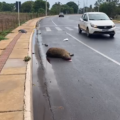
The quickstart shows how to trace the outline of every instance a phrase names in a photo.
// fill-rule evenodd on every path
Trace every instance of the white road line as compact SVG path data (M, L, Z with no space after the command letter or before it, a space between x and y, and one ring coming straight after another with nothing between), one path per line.
M68 27L64 27L67 29L71 31L74 30Z
M77 41L85 46L90 49L104 57L116 64L120 66L120 62L117 61L111 58L104 54L93 48L81 41L72 35L68 33L67 34Z
M62 31L62 29L58 27L54 27L59 31Z
M77 27L73 27L77 29L79 28Z
M46 27L46 31L50 31L52 30L48 27Z
M57 24L52 20L51 20L54 25L57 26Z

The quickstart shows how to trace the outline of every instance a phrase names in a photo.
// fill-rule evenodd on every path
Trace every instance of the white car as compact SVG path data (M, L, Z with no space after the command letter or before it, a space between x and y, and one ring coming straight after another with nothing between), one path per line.
M80 19L80 23L78 25L78 30L80 34L83 30L84 31L86 32L88 37L89 37L93 34L108 34L111 36L109 37L114 37L115 33L115 28L116 28L114 23L113 22L105 13L99 12L86 12L88 13L84 13Z

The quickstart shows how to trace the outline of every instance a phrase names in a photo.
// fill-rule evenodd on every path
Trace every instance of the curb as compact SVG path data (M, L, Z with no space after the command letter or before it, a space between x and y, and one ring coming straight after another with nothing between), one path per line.
M42 44L42 36L40 35L41 31L37 29L37 38L36 38L38 42L39 50L40 57L42 61L42 65L44 69L47 67L45 67L47 63L47 62L44 50Z
M26 79L25 86L24 102L24 120L33 120L33 108L32 93L32 60L30 60L27 65ZM32 39L33 35L39 24L37 24L41 21L39 20L45 19L43 18L45 17L41 18L37 21L35 26L31 34L30 38L29 51L28 55L31 57L32 57Z
M32 71L31 73L32 69L31 64L32 64L31 60L30 60L27 65L26 79L25 84L25 89L24 104L24 120L33 120L32 103L32 73L31 75ZM30 37L29 52L28 54L31 58L32 54L31 56L32 48L32 37L34 33L34 30L33 30Z

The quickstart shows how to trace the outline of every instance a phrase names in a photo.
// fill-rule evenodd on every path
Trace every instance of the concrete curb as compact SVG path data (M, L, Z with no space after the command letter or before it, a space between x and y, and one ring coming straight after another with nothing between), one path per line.
M25 88L24 104L24 120L33 120L33 105L32 101L33 103L32 98L32 61L30 60L27 65L26 79ZM30 39L29 50L29 54L28 54L31 58L32 56L32 39L35 29L34 29L31 34ZM36 23L36 28L37 26L39 21L45 18L40 18Z
M26 79L25 84L25 89L24 104L24 120L33 120L32 105L32 73L31 75L32 71L31 73L32 69L31 65L32 63L30 60L27 65ZM28 54L31 58L32 46L32 38L34 31L34 29L30 37L29 52Z
M46 57L42 44L42 36L40 35L41 31L39 30L37 30L37 37L38 35L37 39L39 48L39 51L40 57L42 61L42 65L44 69L46 68L46 64L47 60L46 62Z

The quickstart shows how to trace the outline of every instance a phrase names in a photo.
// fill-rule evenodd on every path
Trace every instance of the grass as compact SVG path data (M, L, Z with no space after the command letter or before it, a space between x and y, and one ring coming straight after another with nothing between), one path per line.
M0 32L0 41L5 40L7 40L7 38L5 38L6 35L13 32L10 32L14 29L8 29L10 30L5 30L2 32ZM25 23L26 22L22 22L21 25Z
M2 32L0 32L0 42L2 40L6 40L8 38L5 38L6 35L12 32L10 31L12 30L5 30Z
M30 61L31 57L29 56L25 56L24 59L25 63L26 62Z

